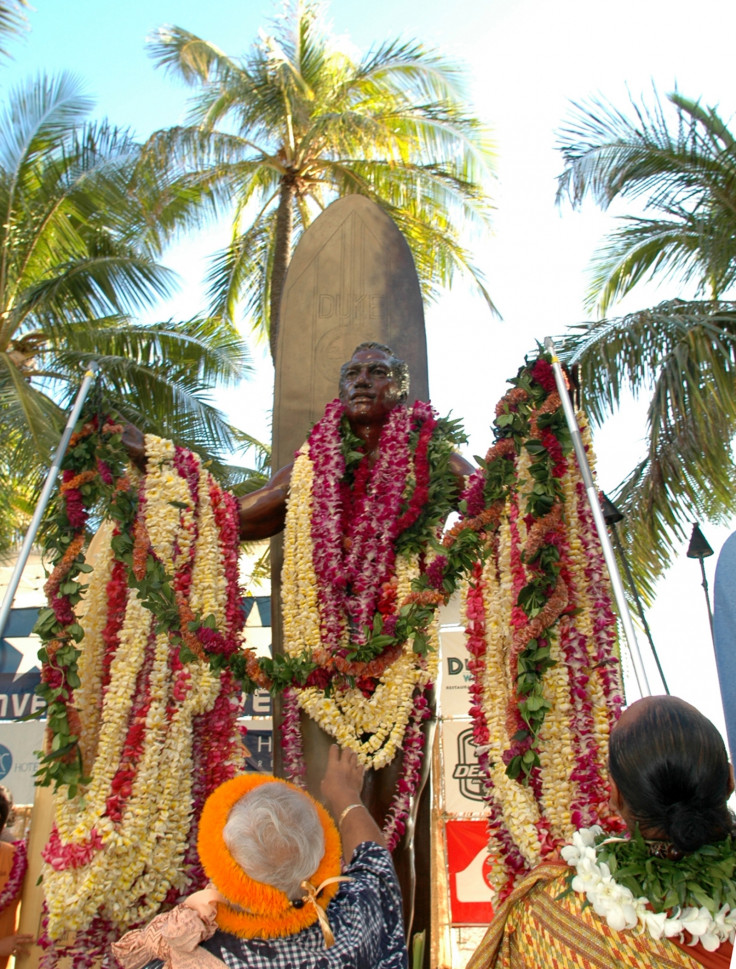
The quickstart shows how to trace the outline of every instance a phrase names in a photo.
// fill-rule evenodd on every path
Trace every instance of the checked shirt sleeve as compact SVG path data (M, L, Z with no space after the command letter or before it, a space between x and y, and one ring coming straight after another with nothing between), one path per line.
M345 874L354 880L347 883L332 904L336 909L335 918L343 928L343 937L351 935L359 953L358 969L407 969L408 958L404 934L401 894L391 858L386 850L373 842L363 842L355 851Z

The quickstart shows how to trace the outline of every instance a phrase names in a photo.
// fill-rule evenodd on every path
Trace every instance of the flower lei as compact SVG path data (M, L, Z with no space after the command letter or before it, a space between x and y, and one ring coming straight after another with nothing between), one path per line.
M297 710L301 708L343 747L353 748L364 765L377 769L391 762L400 748L404 750L403 773L385 822L385 834L392 847L402 836L411 799L418 785L423 757L424 735L420 724L431 714L425 693L435 677L437 652L436 609L454 588L455 578L447 579L438 542L439 529L452 507L455 480L448 465L457 429L446 421L438 421L428 403L393 409L382 430L376 463L370 467L343 414L343 404L333 400L297 456L292 473L284 547L282 590L285 652L288 660L315 664L301 686L293 686L286 695L282 741L286 774L298 783L303 774ZM432 587L437 566L439 559L440 588Z
M630 838L609 837L599 825L575 832L571 844L562 848L561 855L574 872L569 875L568 884L573 891L583 893L596 912L616 932L642 927L655 939L678 937L686 945L702 944L707 951L715 951L725 940L733 943L736 936L736 849L730 837L717 844L705 846L674 861L653 856L647 843L638 832Z
M299 705L342 745L354 749L364 764L377 768L392 761L410 718L415 692L423 690L434 674L437 635L431 623L437 606L447 595L421 586L427 553L437 542L437 531L451 508L454 479L448 467L453 443L447 424L437 421L429 405L417 401L412 408L396 407L383 426L376 463L370 467L351 438L341 401L333 401L297 456L292 473L284 547L283 600L285 653L292 658L309 656L316 666L297 693ZM413 609L416 621L410 629L405 620ZM430 476L437 494L429 501Z
M45 640L41 693L48 702L50 746L42 764L43 781L56 784L55 823L44 852L44 965L53 965L66 954L79 966L91 965L121 931L156 914L160 907L201 884L202 874L196 854L197 821L207 794L233 773L240 754L240 737L236 722L240 704L230 669L183 661L210 652L225 656L236 649L243 620L237 580L237 503L217 485L192 454L151 436L146 439L148 471L139 483L123 471L118 425L92 420L80 428L70 441L60 503L48 539L57 564L47 584L50 606L38 622ZM103 497L112 523L98 532L101 548L82 609L82 586L75 576L92 568L82 559L79 537L90 511ZM77 934L71 945L60 941L69 930ZM74 467L95 461L95 473Z
M465 601L473 729L489 807L489 851L498 859L490 876L501 898L507 897L519 877L552 853L581 825L608 820L606 755L609 730L621 710L622 695L613 610L606 569L576 462L549 358L544 355L522 368L496 409L495 441L464 494L465 514L449 541L474 531L482 545L482 555L473 567ZM583 419L583 434L590 455L589 435Z
M8 879L0 894L0 912L5 909L18 898L21 892L28 862L27 853L27 845L24 838L13 842L14 852Z

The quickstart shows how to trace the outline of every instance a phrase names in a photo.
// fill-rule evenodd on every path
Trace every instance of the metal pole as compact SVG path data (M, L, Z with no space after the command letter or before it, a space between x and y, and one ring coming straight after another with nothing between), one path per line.
M597 492L585 451L581 436L560 363L551 337L546 337L545 347L552 357L552 365L559 394L572 439L573 445L607 566L617 604L622 625L632 660L635 675L640 692L643 696L652 695L639 649L629 609L615 556L606 527Z
M671 695L668 686L653 640L643 607L629 563L615 526L613 522L610 527L615 545L637 607L637 611L650 646L666 694Z
M713 615L710 600L708 586L704 564L704 557L699 557L702 577L702 582L701 584L704 590L707 605L709 622L712 641L715 649L715 642L713 626Z
M0 614L0 639L3 636L15 594L28 558L40 523L49 501L67 447L87 395L99 368L96 363L90 363L84 377L54 456L41 494L24 539L16 564L5 592Z

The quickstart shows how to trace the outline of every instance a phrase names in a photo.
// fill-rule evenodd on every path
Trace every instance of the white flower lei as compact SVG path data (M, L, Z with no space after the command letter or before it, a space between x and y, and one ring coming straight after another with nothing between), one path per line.
M604 832L600 826L579 830L574 834L572 843L561 850L562 858L577 871L570 884L574 891L584 894L596 913L606 921L610 928L617 932L642 926L655 940L675 937L689 945L696 945L699 941L707 951L714 951L725 941L733 942L736 935L736 911L724 904L714 916L704 907L688 907L673 911L672 915L651 912L647 897L637 897L626 887L617 883L606 863L597 861L596 839Z

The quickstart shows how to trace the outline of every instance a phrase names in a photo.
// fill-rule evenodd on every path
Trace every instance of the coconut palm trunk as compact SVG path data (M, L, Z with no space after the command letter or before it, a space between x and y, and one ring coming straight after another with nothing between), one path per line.
M276 362L280 317L280 307L286 275L291 256L294 219L293 206L296 189L294 176L287 172L282 178L280 187L274 239L274 258L270 284L270 318L269 341L272 360Z

